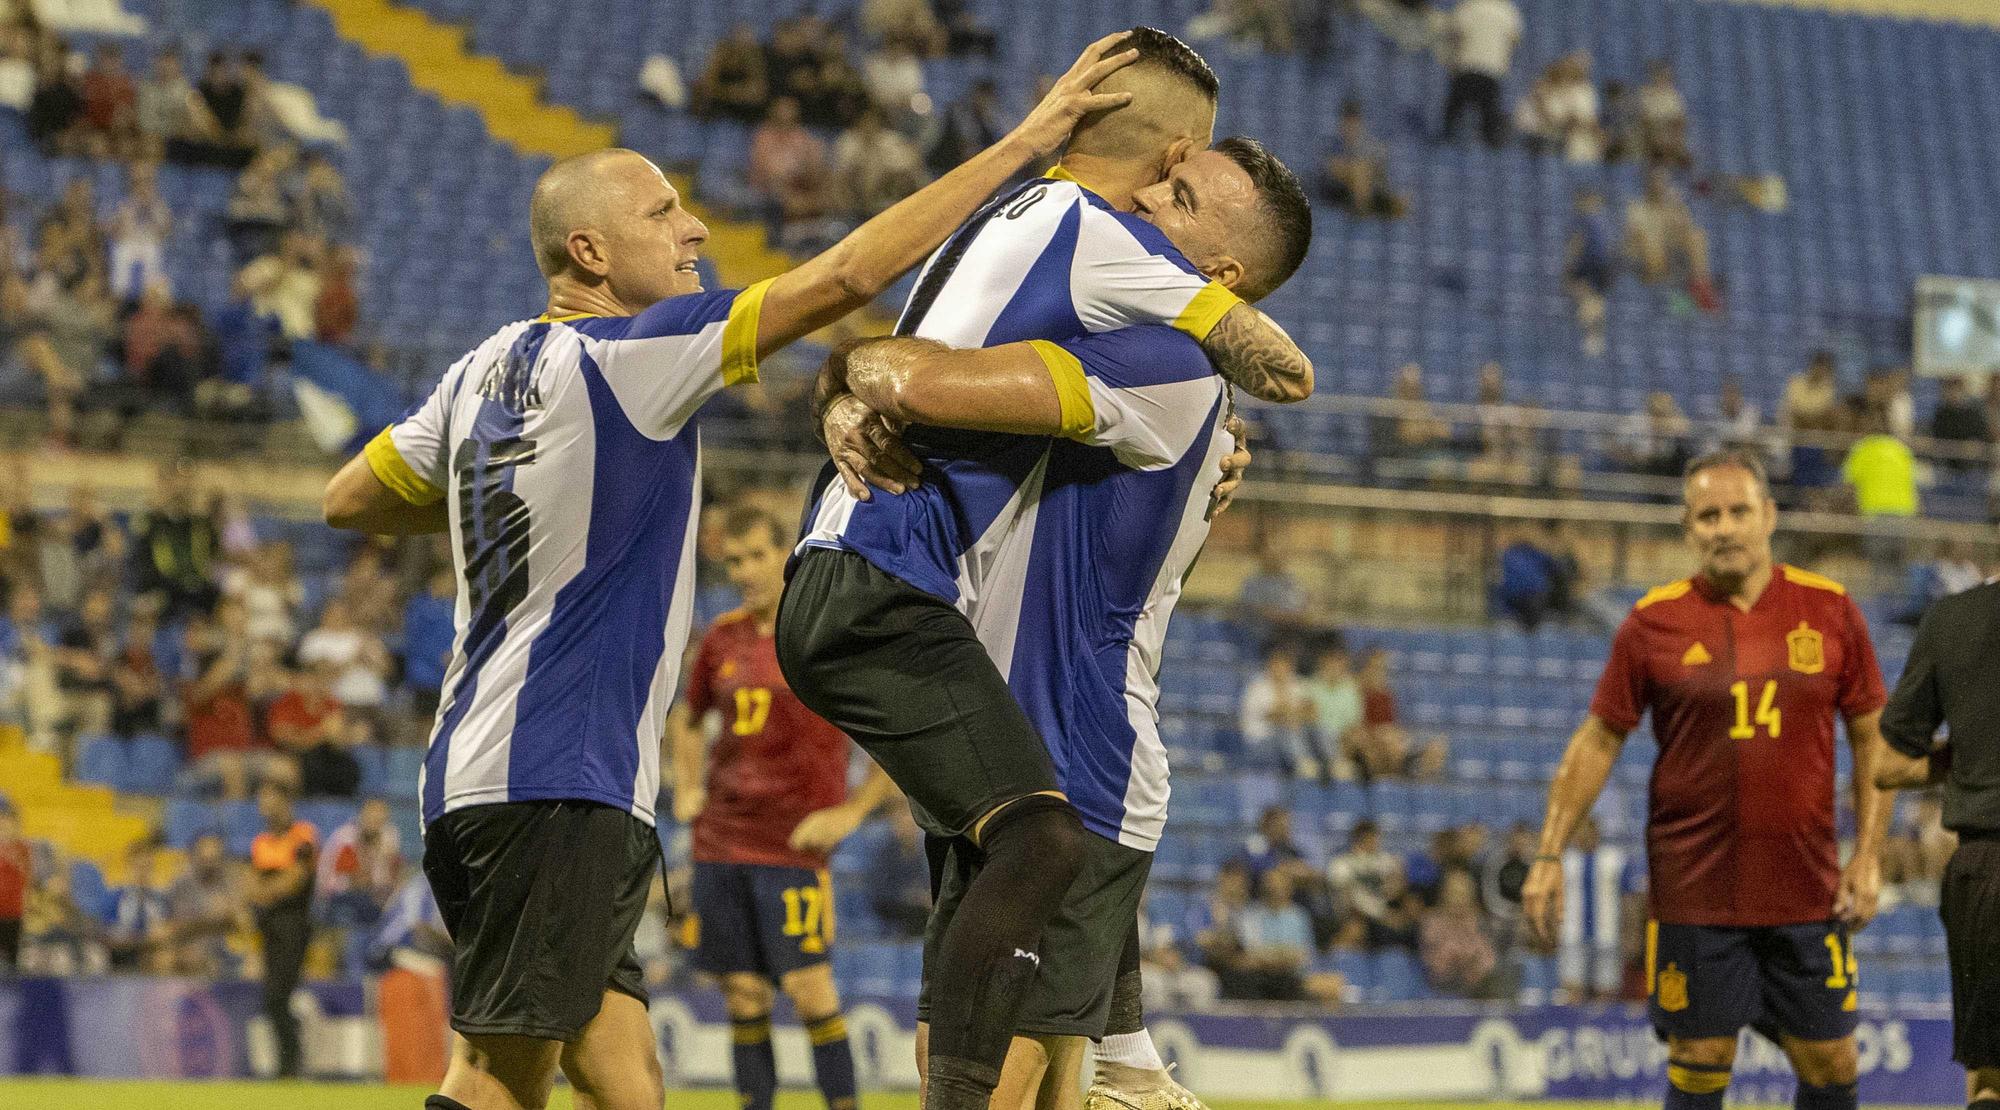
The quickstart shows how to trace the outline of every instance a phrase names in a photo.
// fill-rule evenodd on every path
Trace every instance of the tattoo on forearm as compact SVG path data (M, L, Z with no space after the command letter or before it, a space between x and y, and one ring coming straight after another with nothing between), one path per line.
M1310 394L1311 363L1276 323L1259 311L1246 305L1234 308L1221 319L1202 344L1223 377L1262 400L1282 402L1299 400Z

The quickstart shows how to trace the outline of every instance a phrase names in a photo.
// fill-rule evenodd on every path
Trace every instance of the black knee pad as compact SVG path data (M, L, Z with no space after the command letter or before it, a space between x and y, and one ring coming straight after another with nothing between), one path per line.
M989 867L1016 857L1026 857L1052 883L1065 890L1083 869L1087 835L1076 808L1065 798L1037 794L1009 803L988 820L980 835L979 845Z

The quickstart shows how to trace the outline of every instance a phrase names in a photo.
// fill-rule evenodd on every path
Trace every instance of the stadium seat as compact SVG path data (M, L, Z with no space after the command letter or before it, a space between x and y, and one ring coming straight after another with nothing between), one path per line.
M145 734L134 738L130 743L128 765L123 789L130 792L151 795L161 795L171 792L181 765L180 750L173 740L156 734Z
M97 784L119 789L124 788L127 782L130 763L126 743L112 736L94 736L79 739L72 775L77 781Z

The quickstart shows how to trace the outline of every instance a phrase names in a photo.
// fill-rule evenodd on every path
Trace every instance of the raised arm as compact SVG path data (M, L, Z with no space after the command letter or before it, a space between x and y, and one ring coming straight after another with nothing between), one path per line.
M1314 390L1314 371L1311 361L1275 321L1249 303L1239 303L1228 311L1202 341L1202 347L1223 377L1261 400L1288 404L1308 398Z
M1552 943L1561 925L1563 893L1562 854L1579 821L1590 811L1607 781L1628 736L1592 713L1574 733L1550 787L1548 805L1534 862L1522 890L1523 914L1539 937Z
M1092 93L1100 80L1136 59L1136 49L1107 57L1108 49L1127 34L1121 31L1092 43L1023 122L998 143L867 222L827 251L774 280L764 298L758 321L757 351L760 357L833 322L872 300L903 274L920 263L1015 174L1056 152L1085 115L1118 107L1130 101L1130 93Z

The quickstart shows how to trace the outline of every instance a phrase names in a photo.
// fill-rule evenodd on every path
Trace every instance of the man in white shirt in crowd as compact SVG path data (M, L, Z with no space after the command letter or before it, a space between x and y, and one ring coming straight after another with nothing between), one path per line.
M1478 112L1482 136L1489 145L1498 146L1505 140L1505 124L1501 101L1501 83L1510 71L1514 53L1522 38L1523 20L1514 0L1462 0L1445 19L1447 59L1452 72L1444 113L1443 134L1448 139L1454 136L1459 117L1469 109Z

